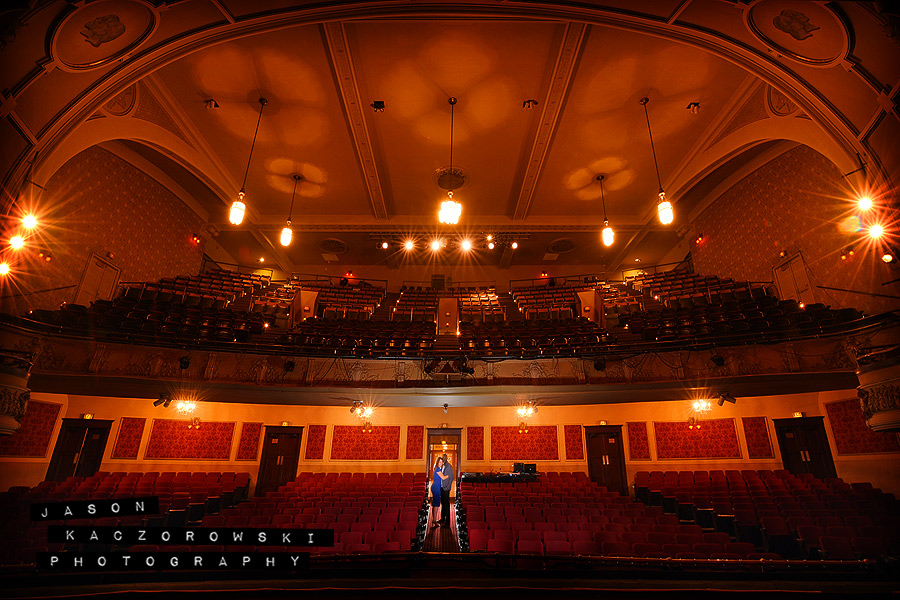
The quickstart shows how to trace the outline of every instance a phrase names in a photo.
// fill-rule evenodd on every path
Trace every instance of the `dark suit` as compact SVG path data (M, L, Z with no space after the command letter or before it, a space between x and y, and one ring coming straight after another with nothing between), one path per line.
M452 487L454 474L452 466L448 463L445 462L442 471L448 478L441 480L441 515L440 522L444 525L450 525L450 492Z

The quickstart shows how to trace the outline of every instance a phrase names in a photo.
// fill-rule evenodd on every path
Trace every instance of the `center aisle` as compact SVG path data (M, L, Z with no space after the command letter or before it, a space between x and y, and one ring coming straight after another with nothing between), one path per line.
M423 551L428 552L442 552L455 553L460 551L457 539L456 516L456 509L454 503L452 512L451 527L434 527L430 512L429 515L428 532L425 539L423 547Z

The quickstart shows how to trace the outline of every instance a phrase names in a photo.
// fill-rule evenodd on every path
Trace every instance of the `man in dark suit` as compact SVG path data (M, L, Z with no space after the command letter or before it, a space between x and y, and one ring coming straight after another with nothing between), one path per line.
M452 487L454 476L454 472L446 454L443 455L443 467L442 471L447 477L441 481L441 517L440 522L442 526L450 526L450 492Z

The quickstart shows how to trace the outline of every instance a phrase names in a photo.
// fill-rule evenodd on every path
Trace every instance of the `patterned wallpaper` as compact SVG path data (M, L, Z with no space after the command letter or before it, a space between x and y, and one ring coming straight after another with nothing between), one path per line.
M741 454L734 419L711 419L701 421L700 429L690 429L685 421L669 422L654 422L654 428L658 459L741 458Z
M854 398L842 401L826 403L825 408L835 441L836 448L839 455L857 454L867 454L891 452L900 452L900 444L897 433L878 432L872 431L867 425L858 400Z
M361 426L334 425L333 432L331 454L331 460L399 460L400 432L400 426L373 426L372 433L363 433Z
M629 448L629 459L633 461L640 460L651 460L650 447L646 422L627 422L626 426Z
M565 455L567 460L584 460L583 426L579 425L564 425Z
M235 460L257 461L259 457L259 453L260 439L263 428L263 423L247 422L243 422L241 430Z
M120 423L114 448L111 454L111 459L137 459L140 445L142 438L146 419L134 417L122 417Z
M891 279L891 272L885 265L873 264L868 253L858 253L852 260L839 260L840 250L857 239L857 233L844 233L837 224L850 215L848 203L835 200L852 196L839 169L822 155L805 146L799 146L763 166L730 188L706 209L692 224L696 234L703 234L703 243L692 246L692 259L697 273L753 281L773 281L772 269L783 249L790 257L797 249L802 252L813 284L837 288L883 292L882 283ZM850 306L875 314L896 308L894 300L887 298L871 298L864 295L816 290L816 299L837 308ZM772 207L779 207L777 218L773 218Z
M78 154L62 166L46 184L46 189L65 202L58 212L49 216L57 223L52 240L53 262L43 264L30 276L34 280L26 282L29 289L46 289L78 284L91 251L105 257L109 251L113 254L112 263L121 268L121 281L154 281L163 277L198 273L202 257L202 247L192 243L191 236L202 231L203 220L171 192L146 174L104 149L92 147ZM36 295L29 300L32 308L57 308L61 301L72 302L75 292L74 287L56 292Z
M490 427L491 443L491 460L535 461L540 460L559 460L559 455L557 427L553 425L547 426L530 426L528 432L520 434L517 426L498 427L494 426Z
M29 400L26 406L26 410L18 430L10 436L0 436L0 455L5 456L34 457L44 457L48 455L48 450L55 425L62 405L58 404Z
M767 418L763 416L758 417L742 417L745 438L748 451L748 458L752 459L757 458L774 458L774 454L767 425Z
M220 422L202 421L199 429L188 429L189 420L154 419L151 429L149 441L145 453L144 459L180 459L229 460L235 426L235 422Z
M307 443L305 457L306 460L320 460L324 459L324 450L325 446L327 425L316 424L312 424L307 426Z
M474 461L484 461L484 426L470 426L466 428L466 454L467 460Z
M424 440L424 426L417 426L411 425L407 427L407 437L405 458L408 460L419 460L423 458Z

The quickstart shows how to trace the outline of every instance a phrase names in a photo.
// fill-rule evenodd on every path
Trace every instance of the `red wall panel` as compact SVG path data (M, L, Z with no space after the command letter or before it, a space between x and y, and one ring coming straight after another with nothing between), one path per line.
M259 453L260 439L263 428L263 423L249 422L243 422L241 430L235 460L257 461L259 457Z
M373 426L372 433L363 433L361 426L352 426L334 425L331 453L331 460L399 460L400 432L400 426Z
M564 425L565 455L567 460L584 460L584 448L582 431L583 429L581 425Z
M690 429L685 421L669 422L654 422L655 433L658 459L711 458L742 458L734 419L701 420L699 429Z
M229 460L235 426L235 422L218 422L202 421L199 429L188 429L189 420L154 419L150 435L144 459L178 459Z
M307 443L305 457L306 460L324 460L324 453L326 437L327 425L317 424L311 424L306 428L307 436Z
M638 460L651 460L650 447L646 422L627 422L626 427L629 445L629 459L633 461Z
M417 426L411 425L407 427L407 436L405 458L408 460L419 460L423 458L424 438L424 426Z
M473 461L480 461L484 460L484 426L470 426L466 428L466 455L468 460Z
M140 445L142 439L146 418L122 417L120 422L115 445L111 454L111 459L137 459Z
M869 454L891 452L900 452L900 446L897 433L875 432L868 428L857 398L824 404L835 442L838 455L857 454Z
M770 440L766 417L763 416L759 417L742 417L745 438L748 451L748 458L773 458L774 456L772 445Z
M491 460L511 460L515 461L536 460L559 460L557 428L554 424L553 426L530 426L527 433L519 433L518 426L498 427L491 427Z
M34 457L43 457L47 455L54 428L62 405L60 404L29 400L26 406L25 413L18 429L13 435L0 437L0 455L7 456Z

